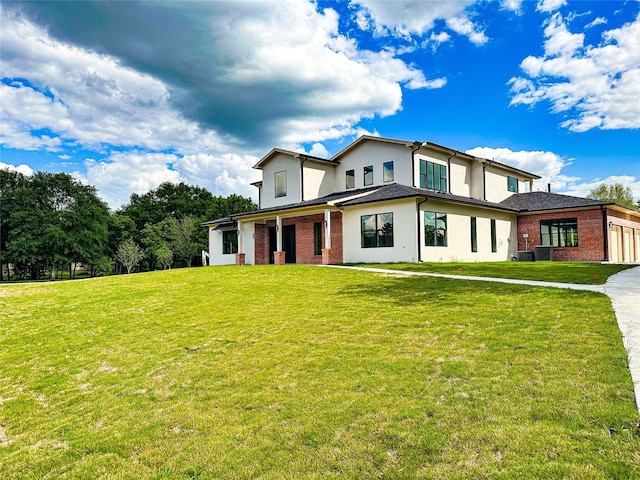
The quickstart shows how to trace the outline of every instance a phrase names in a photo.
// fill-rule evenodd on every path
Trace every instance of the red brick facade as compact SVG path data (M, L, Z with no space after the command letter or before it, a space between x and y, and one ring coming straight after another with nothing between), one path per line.
M578 227L578 247L553 247L553 260L558 261L604 261L606 257L605 250L606 214L598 208L592 210L584 210L561 212L555 212L518 216L518 250L525 250L526 243L528 243L528 249L534 251L536 246L541 246L540 220L544 220L577 218ZM523 239L523 234L528 234L528 239ZM603 224L603 215L605 219Z
M325 248L324 241L325 230L323 213L282 219L282 226L295 225L296 263L301 264L323 264L322 253L315 255L314 240L314 223L320 223L322 230L322 248ZM331 212L330 216L331 226L331 250L329 256L329 263L336 264L343 262L342 221L342 212ZM275 227L275 220L270 220L263 224L255 224L255 264L269 264L269 227Z

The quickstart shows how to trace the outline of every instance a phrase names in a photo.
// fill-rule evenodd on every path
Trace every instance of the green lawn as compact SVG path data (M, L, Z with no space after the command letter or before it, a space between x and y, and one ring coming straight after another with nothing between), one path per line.
M2 478L184 478L231 479L366 478L627 479L640 477L640 442L632 386L620 334L607 296L593 293L423 277L399 278L367 272L298 266L230 267L173 270L69 282L0 286L0 470Z
M604 284L608 277L630 267L625 265L581 262L512 262L451 263L421 263L367 264L372 267L443 274L505 278L579 284Z

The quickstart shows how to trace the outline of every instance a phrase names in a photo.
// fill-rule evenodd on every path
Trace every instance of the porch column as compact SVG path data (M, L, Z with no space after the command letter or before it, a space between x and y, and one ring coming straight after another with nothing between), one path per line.
M282 221L281 216L277 215L276 218L276 250L274 253L274 265L285 265L285 253L282 249Z
M242 233L243 231L243 227L242 223L238 221L237 226L238 232L237 236L238 246L238 250L235 257L236 259L236 265L244 265L246 261L246 258L243 247L243 237Z
M326 265L330 264L331 244L331 225L330 210L324 210L324 248L321 249L322 255L322 263Z

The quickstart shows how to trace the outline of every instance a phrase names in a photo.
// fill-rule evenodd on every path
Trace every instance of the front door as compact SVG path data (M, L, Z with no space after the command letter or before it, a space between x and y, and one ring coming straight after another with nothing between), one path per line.
M288 225L283 227L282 245L285 252L285 263L296 263L296 246L295 229L295 225Z
M295 225L282 226L282 247L285 252L285 263L296 263L296 250L295 229ZM274 264L274 253L277 249L277 236L276 227L269 227L269 263Z

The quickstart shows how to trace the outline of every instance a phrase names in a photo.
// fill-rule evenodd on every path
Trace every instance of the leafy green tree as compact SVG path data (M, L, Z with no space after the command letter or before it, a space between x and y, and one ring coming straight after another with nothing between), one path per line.
M143 250L137 245L133 239L129 238L121 243L116 252L116 260L123 264L127 270L127 274L130 274L132 269L137 265L138 265L144 256Z
M166 242L161 244L154 250L154 254L158 262L162 265L165 270L170 267L173 261L173 252L169 246Z
M173 241L174 251L178 259L182 260L186 263L187 267L191 267L192 263L194 257L199 256L203 246L197 235L201 229L200 224L193 216L187 216L178 220L176 224L175 236Z
M640 198L638 201L637 205L636 202L633 197L633 193L630 187L624 187L621 183L608 184L602 183L601 185L591 190L587 197L587 198L592 199L615 203L632 208L637 208L636 205L640 206Z
M177 221L172 217L167 217L155 224L146 224L144 228L140 233L140 241L144 249L144 254L148 269L152 270L156 268L156 261L157 259L156 250L164 244L168 245L172 251L172 257L174 253L173 248L174 240L177 234Z
M108 237L106 251L106 255L113 258L114 257L119 245L125 240L129 238L133 238L136 233L136 226L134 222L130 217L116 213L112 213L109 218L108 225Z
M27 178L19 172L11 171L7 169L0 169L0 281L4 281L4 266L6 262L6 251L10 228L10 219L16 210L16 201L15 196L17 190L24 187L27 182ZM10 273L7 267L7 278L9 278Z

